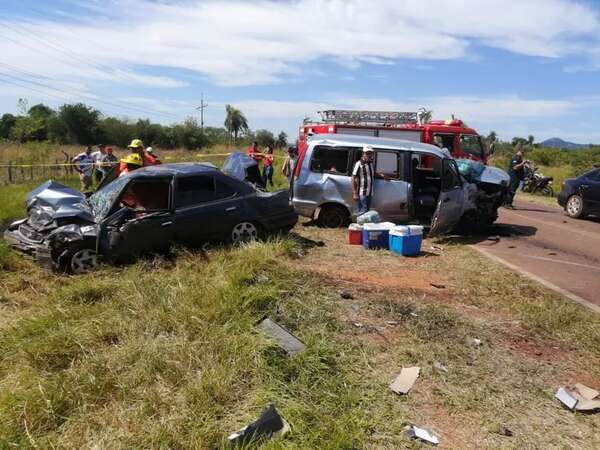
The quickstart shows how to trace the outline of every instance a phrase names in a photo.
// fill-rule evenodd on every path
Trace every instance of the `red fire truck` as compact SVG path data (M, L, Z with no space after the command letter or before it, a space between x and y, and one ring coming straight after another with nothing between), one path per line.
M311 135L330 133L371 136L396 139L401 139L438 145L448 150L454 158L466 158L478 160L487 163L487 154L481 138L474 129L467 127L463 121L453 117L449 120L426 120L428 114L424 108L416 112L363 111L355 110L328 110L319 112L322 120L318 122L305 121L299 128L298 148L300 165L307 147L307 142Z

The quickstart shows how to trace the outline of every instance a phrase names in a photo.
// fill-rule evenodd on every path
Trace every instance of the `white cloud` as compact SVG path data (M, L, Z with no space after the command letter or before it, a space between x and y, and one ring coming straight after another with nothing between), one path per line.
M110 78L114 82L131 82L160 87L179 87L182 83L171 78L140 74L140 67L152 65L186 69L206 74L221 85L234 86L276 83L288 76L299 74L304 63L321 58L328 58L355 71L362 63L389 64L401 58L428 60L472 57L472 41L522 54L555 58L573 54L584 55L589 51L584 42L597 38L600 26L597 12L591 6L566 0L532 0L508 3L503 0L466 0L455 2L444 0L403 1L383 0L375 4L369 0L299 0L291 2L259 0L157 2L146 0L122 0L105 6L93 5L95 17L66 26L42 21L9 24L15 29L1 32L14 41L0 40L0 51L3 57L30 70L95 78ZM41 43L39 37L69 53L59 51ZM97 64L118 70L97 70Z

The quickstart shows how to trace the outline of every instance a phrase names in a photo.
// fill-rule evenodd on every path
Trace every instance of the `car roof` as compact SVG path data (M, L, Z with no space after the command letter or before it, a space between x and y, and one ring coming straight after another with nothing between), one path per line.
M449 157L437 147L433 145L401 139L395 139L355 135L331 134L318 134L311 137L309 143L311 145L338 145L361 146L370 145L376 148L397 149L411 151L415 151L432 155L445 160Z
M126 176L133 178L145 176L154 176L191 175L204 174L212 172L219 171L217 167L210 163L172 163L168 164L162 164L143 167L128 173Z

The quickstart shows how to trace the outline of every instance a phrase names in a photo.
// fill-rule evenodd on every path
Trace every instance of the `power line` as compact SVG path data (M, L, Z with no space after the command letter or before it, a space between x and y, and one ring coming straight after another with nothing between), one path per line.
M149 115L149 111L129 105L110 102L92 97L78 92L74 94L59 88L35 81L9 74L0 72L0 76L7 77L22 83L32 84L53 91L65 93L69 96L81 97L97 103L101 103L121 109L133 111L139 114L141 113ZM177 117L172 114L152 111L153 114L161 115L174 118ZM22 87L29 88L30 86L19 85ZM50 94L44 93L46 95L55 96ZM60 99L64 100L64 97ZM35 91L32 87L31 89Z

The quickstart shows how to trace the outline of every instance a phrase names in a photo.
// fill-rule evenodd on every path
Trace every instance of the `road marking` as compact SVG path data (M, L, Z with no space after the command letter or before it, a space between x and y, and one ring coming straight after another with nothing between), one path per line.
M515 265L495 255L488 251L471 244L470 247L476 250L485 256L494 261L503 265L511 270L531 279L575 302L597 313L600 313L600 306L593 303L567 290L555 285L552 283L540 277L522 269Z
M551 222L539 219L534 218L517 213L511 210L506 210L516 216L526 220L528 220L544 224L545 225L557 228L570 233L575 233L594 239L600 240L600 234L596 233L589 232L572 227L556 224L551 223Z
M516 254L512 252L504 251L495 251L498 253L502 253L507 255L511 255L517 257L521 257L534 259L551 262L576 266L582 267L595 270L600 270L600 266L596 266L587 264L573 262L569 261L537 256L520 254Z

